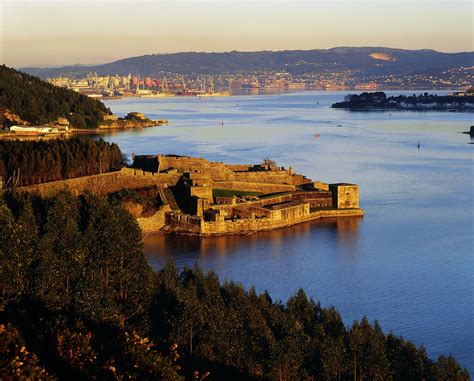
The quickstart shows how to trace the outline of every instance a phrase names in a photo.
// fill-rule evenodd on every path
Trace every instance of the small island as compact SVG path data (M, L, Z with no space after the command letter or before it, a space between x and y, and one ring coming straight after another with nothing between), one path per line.
M384 92L366 92L359 94L350 94L345 97L343 102L334 103L331 108L347 109L353 111L401 111L405 110L414 111L465 111L474 112L474 93L472 87L465 92L458 92L443 96L426 93L418 95L414 94L410 96L401 95L388 97Z

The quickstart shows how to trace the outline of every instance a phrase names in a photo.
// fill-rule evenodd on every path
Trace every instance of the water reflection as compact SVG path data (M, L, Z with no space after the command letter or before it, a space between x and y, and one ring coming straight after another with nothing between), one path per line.
M333 221L323 221L328 224L332 223L337 232L337 236L339 244L343 247L347 249L352 249L356 248L359 238L359 228L362 217L346 217L348 218L330 219Z
M193 262L201 259L216 260L223 259L229 256L239 255L242 250L246 251L246 256L255 256L262 255L276 259L282 256L291 255L292 251L287 249L297 241L304 242L312 239L312 235L319 233L329 233L336 245L340 247L339 252L344 256L343 260L349 260L358 252L359 228L361 217L345 217L340 219L332 218L323 219L284 228L248 235L231 235L215 237L206 237L171 235L159 232L148 234L144 240L144 250L149 262L154 269L159 269L172 259L181 264L189 266Z

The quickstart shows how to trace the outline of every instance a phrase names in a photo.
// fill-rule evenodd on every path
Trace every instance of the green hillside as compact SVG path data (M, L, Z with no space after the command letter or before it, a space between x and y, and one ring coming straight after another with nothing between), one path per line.
M110 110L101 102L78 93L74 91L52 85L38 78L5 66L1 64L0 69L0 125L3 126L9 122L3 117L6 110L17 115L23 120L33 125L40 125L54 121L59 117L67 118L71 126L77 128L96 128L102 120L104 114L111 114Z

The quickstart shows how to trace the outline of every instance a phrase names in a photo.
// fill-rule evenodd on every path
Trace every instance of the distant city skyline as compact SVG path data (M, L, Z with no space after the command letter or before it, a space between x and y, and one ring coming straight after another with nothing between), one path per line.
M444 1L388 0L322 1L280 1L262 0L258 2L244 1L141 1L132 3L127 1L26 1L0 0L0 63L16 67L104 63L138 55L187 51L241 51L315 49L324 49L340 46L382 46L407 49L431 49L448 52L473 51L472 28L473 5L470 0Z

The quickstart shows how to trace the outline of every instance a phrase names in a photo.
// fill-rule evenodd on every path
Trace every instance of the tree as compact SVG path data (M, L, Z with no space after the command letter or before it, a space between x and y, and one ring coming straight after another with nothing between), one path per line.
M77 199L67 192L61 192L50 200L44 233L39 243L39 253L41 257L36 268L36 285L34 293L48 308L59 310L71 308L76 296L77 291L84 269L86 254L82 244L82 238L79 229L79 204Z
M31 380L35 379L40 380L55 380L40 363L35 353L31 353L25 345L24 341L19 331L10 324L0 324L0 379L5 380Z
M100 200L89 194L84 196L83 201L85 205L83 215L84 243L87 255L85 261L84 277L81 283L79 302L81 311L87 316L95 320L117 323L122 327L126 326L129 320L143 318L147 313L147 308L151 294L153 278L151 270L141 251L141 232L134 218L118 205L111 205L105 200Z
M91 138L72 138L65 140L58 139L43 141L29 141L7 140L0 141L0 176L4 178L7 188L14 188L14 185L29 185L46 182L104 173L120 170L123 166L123 160L121 152L117 145L107 143L102 140L95 140Z
M438 380L467 381L471 379L467 370L462 368L452 356L447 356L441 355L438 359L436 363L436 368L435 379Z
M20 250L20 245L21 241L17 230L14 218L10 210L4 201L0 199L0 260L2 264L0 268L1 299L0 304L2 311L6 304L17 298L24 289L25 279L23 270L24 266L24 262Z
M63 117L69 120L72 127L79 128L96 128L102 120L104 115L112 112L100 101L68 89L55 86L38 78L0 64L0 114L4 115L4 110L9 110L9 112L18 115L21 119L34 125L44 124L56 121L57 117ZM8 124L8 120L2 117L3 123Z
M60 379L181 379L179 374L201 380L211 374L216 379L265 379L288 380L298 379L345 380L469 380L469 374L450 356L442 356L436 361L429 360L424 349L391 334L385 335L376 321L371 325L365 317L347 330L335 308L323 308L301 290L285 303L272 301L268 293L259 294L252 288L248 291L241 285L229 282L222 285L215 273L204 273L197 267L179 272L174 262L155 274L149 267L141 249L141 233L133 218L121 208L121 203L87 194L78 199L65 192L48 198L5 193L0 200L0 285L3 298L0 331L0 379L47 377L54 374ZM181 370L177 366L178 348L182 348Z

